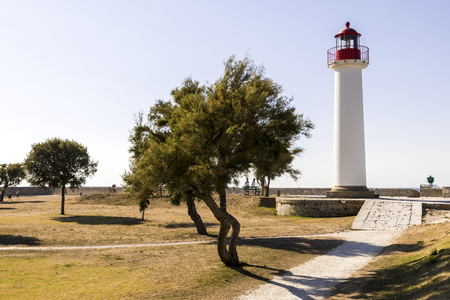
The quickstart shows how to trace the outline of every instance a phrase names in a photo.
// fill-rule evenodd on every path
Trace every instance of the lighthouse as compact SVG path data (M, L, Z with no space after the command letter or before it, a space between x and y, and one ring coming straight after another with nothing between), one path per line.
M327 197L332 198L374 198L374 192L367 189L366 182L365 147L364 134L363 98L362 81L362 72L369 64L369 48L360 45L360 33L350 27L350 23L346 22L346 27L335 36L336 46L328 50L327 61L329 68L335 72L334 121L334 168L333 187L331 191L327 193Z

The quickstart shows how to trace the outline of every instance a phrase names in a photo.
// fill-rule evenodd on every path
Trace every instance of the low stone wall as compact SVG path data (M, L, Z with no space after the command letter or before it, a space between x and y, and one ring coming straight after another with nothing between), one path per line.
M8 187L5 192L5 198L10 193L14 196L15 196L17 191L19 191L19 195L27 196L32 195L52 195L53 193L53 189L51 188L47 188L27 187Z
M356 216L366 200L325 200L290 198L278 197L276 198L277 206L277 215L287 215L309 217L333 217Z
M321 195L325 196L327 192L331 191L331 188L277 188L279 189L274 189L276 195L276 190L280 190L280 196L287 195L302 195L321 196Z
M274 197L261 197L260 199L259 206L266 207L275 208L276 206L276 198Z
M442 197L443 195L443 190L441 189L435 189L425 188L421 188L420 191L420 196L423 197Z
M450 198L450 187L445 187L442 189L421 189L421 193L415 190L403 188L397 189L393 188L375 189L369 189L381 196L404 197L445 197ZM280 196L301 195L320 196L325 196L327 192L331 190L330 188L272 188L268 191L270 196L277 196L277 191L279 191ZM29 187L7 187L5 196L10 192L14 196L18 190L21 195L61 195L61 189ZM66 195L78 195L81 193L84 195L99 193L112 193L112 187L82 187L73 191L69 188L66 189ZM242 188L226 188L226 194L239 194L243 195L244 193ZM116 192L123 192L123 187L116 187Z
M327 192L331 190L330 188L275 188L275 187L269 189L269 196L277 196L277 192L278 190L281 196L288 195L323 195L325 196ZM226 191L227 194L234 194L243 195L244 193L243 189L241 188L227 188Z
M44 188L30 187L8 187L5 194L6 198L9 192L15 197L17 191L19 191L19 194L24 196L37 195L61 195L61 189ZM81 192L83 195L87 195L99 193L112 193L112 187L80 187L80 188L72 190L70 188L66 188L66 195L80 195ZM123 192L123 187L116 187L116 192Z
M269 189L269 196L280 196L300 195L321 196L326 196L327 192L331 191L331 188L278 188L274 187ZM377 194L381 196L400 197L419 197L420 193L414 189L402 188L375 188L368 190L373 190ZM227 194L244 194L243 189L241 188L229 188L225 190ZM450 187L449 189L449 198L450 196ZM277 193L279 190L279 195Z
M446 198L450 198L450 187L443 187L442 190L442 197Z
M448 203L422 203L422 209L428 209L445 210L450 210L450 204Z
M70 188L66 188L66 195L80 195L80 193L83 195L88 195L102 193L112 193L112 188L110 187L80 187L80 188L72 190ZM61 195L61 189L55 189L53 193L55 195ZM123 188L121 187L116 187L116 192L123 192Z
M380 196L395 197L420 197L420 195L419 191L413 189L403 188L374 188L368 190L373 190L376 194Z

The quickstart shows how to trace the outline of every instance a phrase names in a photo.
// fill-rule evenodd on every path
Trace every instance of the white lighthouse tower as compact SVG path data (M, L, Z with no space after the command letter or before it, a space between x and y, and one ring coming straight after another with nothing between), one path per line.
M362 80L362 70L368 66L369 62L369 48L360 45L360 33L350 27L350 23L348 21L345 28L335 35L336 41L336 46L328 50L328 64L329 68L335 71L335 107L334 150L334 181L332 190L327 193L327 197L334 198L374 198L374 192L367 189L366 182L365 152L364 131L363 101Z

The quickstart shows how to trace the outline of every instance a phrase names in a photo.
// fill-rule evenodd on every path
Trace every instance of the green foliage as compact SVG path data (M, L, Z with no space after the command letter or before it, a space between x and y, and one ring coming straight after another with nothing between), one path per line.
M146 124L145 126L143 118L144 116L143 112L140 112L135 115L135 125L130 135L129 140L132 145L129 150L132 155L132 161L139 161L142 156L145 149L145 144L149 134L149 128Z
M287 172L294 176L298 175L299 171L293 169L291 164L294 156L302 152L302 148L292 148L293 142L303 135L308 137L313 125L310 121L295 113L295 108L291 106L292 99L279 95L283 92L281 86L264 76L264 68L255 66L248 57L239 62L232 56L225 64L225 73L212 85L203 85L189 78L184 81L182 86L173 90L172 94L174 103L160 100L150 109L147 140L145 151L137 153L133 148L129 150L141 158L135 165L136 169L146 170L147 177L154 187L160 184L168 184L188 190L200 184L205 192L222 190L235 179L253 167L261 171L261 175L270 174L273 178ZM133 133L138 135L143 125L138 122Z
M203 85L188 77L181 86L172 91L173 101L158 101L150 110L148 117L148 124L144 125L142 115L137 118L130 141L132 142L130 172L123 178L130 189L156 190L160 185L164 185L170 192L174 201L179 201L180 197L194 196L204 200L224 227L219 236L219 241L226 234L231 223L238 235L239 223L227 213L222 214L210 194L216 192L222 194L228 185L252 168L263 170L264 166L274 165L263 172L274 176L287 172L294 176L300 174L291 165L294 156L303 150L300 148L292 148L293 143L302 135L308 137L313 125L310 121L295 113L295 108L291 105L292 99L281 95L282 87L266 77L262 66L257 66L247 57L238 62L233 55L224 64L225 69L223 75L212 84ZM230 253L234 251L230 241ZM235 236L230 239L238 241Z
M301 154L305 149L298 147L293 147L294 139L295 138L281 139L277 136L268 134L262 136L259 142L260 146L257 148L263 150L255 156L255 160L253 164L256 178L261 182L261 186L263 186L263 181L266 177L268 180L268 188L271 181L284 174L289 174L296 181L301 174L301 172L293 167L292 163L295 157ZM311 136L310 131L314 128L314 124L308 119L304 119L303 115L290 114L286 116L279 116L279 118L297 118L297 122L301 124L301 128L298 136L302 135L308 138ZM295 128L299 125L293 120L284 119L288 125L283 129L291 128L287 130L295 132ZM267 189L265 197L270 193Z
M153 187L147 184L145 178L142 177L142 172L139 170L137 170L133 173L129 172L125 172L122 176L122 178L125 184L125 188L131 197L138 199L139 203L139 211L142 212L148 207L150 203L149 199L154 193Z
M97 170L98 163L91 160L86 147L74 141L64 140L55 138L49 139L42 143L33 144L32 148L25 161L25 165L28 175L27 179L30 184L35 186L42 187L48 186L53 188L57 188L68 185L72 188L77 188L86 182L87 178L93 176Z
M98 163L91 160L86 147L74 141L64 140L55 138L49 139L42 143L33 144L30 153L28 154L24 164L28 175L27 181L32 185L42 187L62 188L62 193L61 214L64 214L64 202L65 186L68 185L72 189L78 188L85 183L87 178L93 176L97 170Z
M3 190L7 188L9 186L14 186L20 184L21 181L25 179L26 175L23 165L19 163L14 163L16 164L4 164L0 165L0 182L3 187Z
M25 179L26 175L23 165L19 163L14 163L16 164L1 164L0 167L0 183L2 187L1 190L4 191L10 186L15 186ZM0 197L0 201L3 201L4 194L2 191L2 195Z

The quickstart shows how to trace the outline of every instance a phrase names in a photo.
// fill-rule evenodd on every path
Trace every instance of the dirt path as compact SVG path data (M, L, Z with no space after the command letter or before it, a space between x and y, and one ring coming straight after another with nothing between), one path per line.
M238 300L285 299L323 299L331 294L332 287L348 278L356 271L360 269L380 253L385 246L389 245L391 241L402 233L401 229L384 231L353 231L322 235L331 237L344 238L346 242L324 255L315 258L301 265L291 269L281 276L278 276L269 282L246 294L237 298Z
M19 247L15 246L7 247L0 247L0 250L25 250L29 251L30 250L44 251L67 250L81 250L102 249L123 248L144 247L167 246L181 245L196 244L210 244L216 242L206 241L193 241L189 242L174 242L168 243L146 244L140 244L118 245L110 245L88 246L46 246L24 247Z

